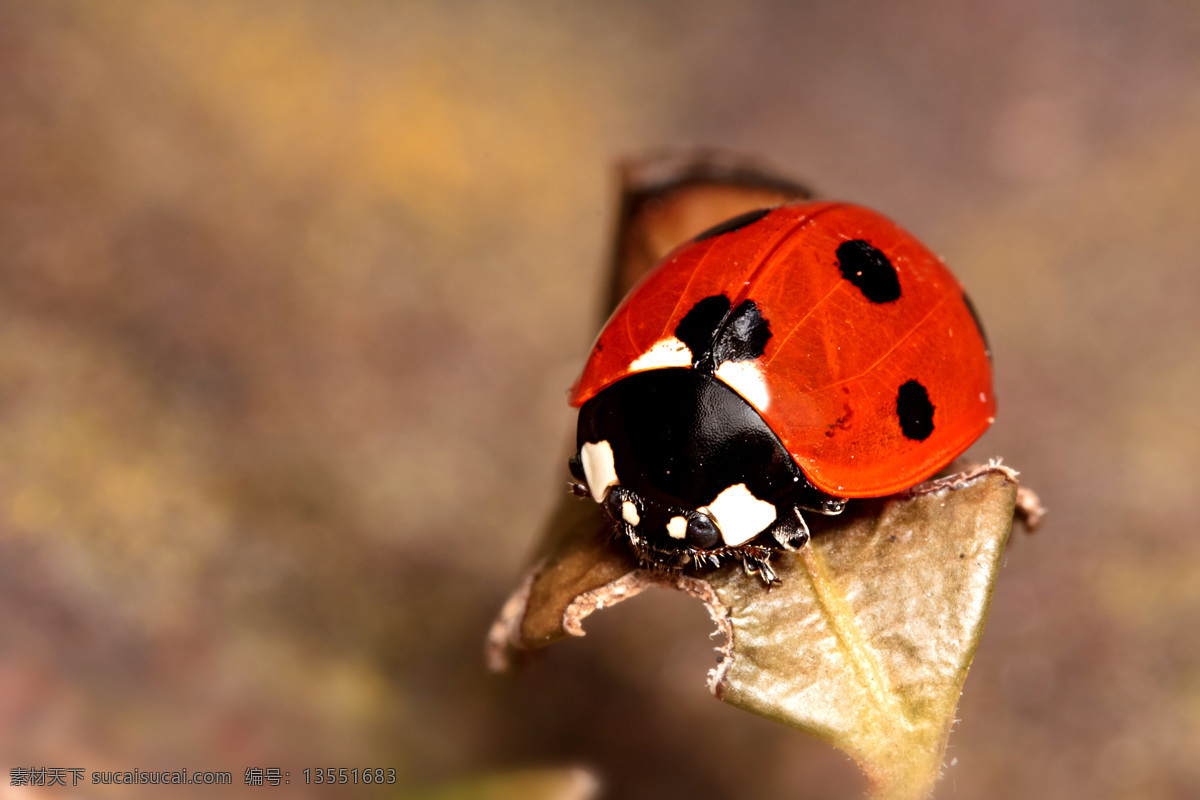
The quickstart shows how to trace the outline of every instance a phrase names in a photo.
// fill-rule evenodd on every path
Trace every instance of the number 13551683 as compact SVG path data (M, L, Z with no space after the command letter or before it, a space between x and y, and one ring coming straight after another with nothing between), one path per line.
M307 769L303 771L306 784L393 784L397 781L395 768L332 768L323 768Z

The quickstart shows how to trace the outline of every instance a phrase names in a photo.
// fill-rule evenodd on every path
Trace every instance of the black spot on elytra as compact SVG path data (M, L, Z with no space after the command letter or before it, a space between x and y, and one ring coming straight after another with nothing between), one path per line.
M837 249L837 255L842 276L858 288L868 300L874 303L884 303L893 301L901 297L901 289L895 268L884 254L863 239L843 242Z
M771 336L769 323L763 318L756 304L751 300L745 300L732 312L720 333L713 349L714 362L718 366L727 361L746 361L755 359L762 355Z
M720 235L738 230L760 220L770 212L772 208L763 208L741 214L707 229L694 238L693 242L700 242Z
M687 346L693 355L693 366L711 374L723 362L753 360L762 355L771 335L769 324L752 300L744 301L730 313L730 300L723 295L714 295L699 301L684 317L677 326L675 336Z
M899 388L897 399L897 412L904 437L921 442L930 436L934 428L933 421L934 408L924 386L916 380L910 380Z
M989 361L993 360L989 342L976 309L973 303L965 291L962 295L965 304L972 317L977 329L984 344L986 353Z
M699 301L682 319L675 330L675 336L687 346L693 355L694 363L704 355L710 352L719 327L727 315L732 302L725 295L714 295Z

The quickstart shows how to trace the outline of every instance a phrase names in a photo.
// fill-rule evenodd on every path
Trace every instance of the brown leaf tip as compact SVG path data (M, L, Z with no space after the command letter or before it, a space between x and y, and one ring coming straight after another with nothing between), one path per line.
M1039 525L1047 512L1036 493L1031 489L1019 486L1016 498L1016 519L1022 523L1027 532L1032 533Z
M524 648L520 630L527 608L532 585L540 569L539 565L531 569L526 576L505 602L489 630L485 643L484 653L485 663L490 672L506 672L511 666L511 651Z

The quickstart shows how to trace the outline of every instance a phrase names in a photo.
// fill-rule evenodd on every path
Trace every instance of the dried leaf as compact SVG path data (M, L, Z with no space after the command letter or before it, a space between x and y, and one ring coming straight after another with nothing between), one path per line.
M709 674L709 688L724 701L823 738L851 755L862 766L876 798L922 798L937 780L959 695L982 631L1001 556L1013 521L1018 486L1013 471L992 465L934 481L897 496L851 504L841 517L811 520L813 539L800 551L775 555L771 564L783 583L768 590L757 577L731 567L697 575L679 575L636 568L624 549L610 541L609 525L596 503L572 499L576 514L559 516L558 547L546 555L489 638L489 662L501 669L511 648L534 649L570 635L583 636L582 620L594 611L629 598L654 585L675 587L703 600L726 639L723 661Z
M993 467L927 484L906 496L863 503L811 540L813 545L774 565L783 585L765 593L755 577L728 570L708 579L732 620L733 638L726 660L710 675L710 688L724 701L812 733L849 753L865 770L876 798L922 798L937 780L961 688L982 632L1000 558L1012 524L1017 485L1010 471Z

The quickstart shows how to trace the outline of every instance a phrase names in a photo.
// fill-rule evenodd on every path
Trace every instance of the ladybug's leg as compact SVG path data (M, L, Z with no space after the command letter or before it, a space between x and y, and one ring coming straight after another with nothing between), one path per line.
M743 565L747 573L752 575L757 574L768 587L772 585L782 583L776 575L770 566L766 557L758 557L751 555L743 555Z
M798 508L793 508L793 514L784 516L771 530L771 534L784 550L797 550L808 542L810 534L806 521Z

